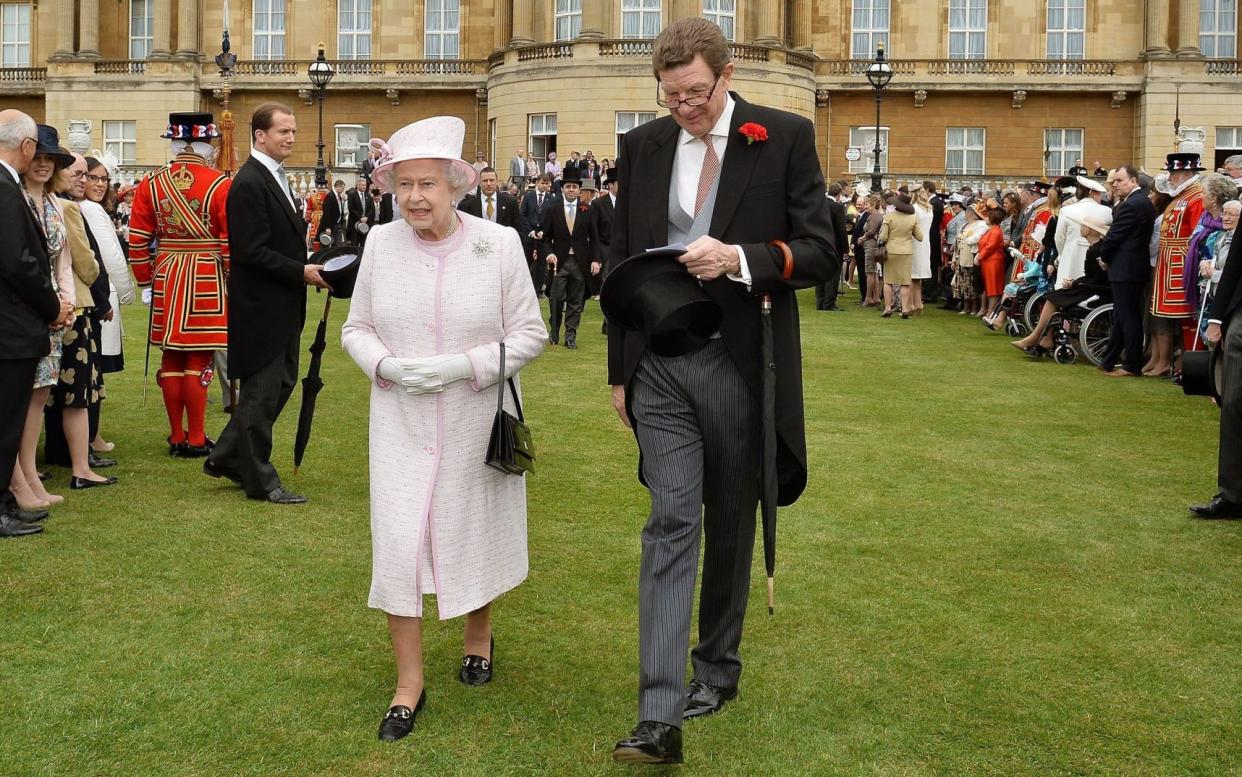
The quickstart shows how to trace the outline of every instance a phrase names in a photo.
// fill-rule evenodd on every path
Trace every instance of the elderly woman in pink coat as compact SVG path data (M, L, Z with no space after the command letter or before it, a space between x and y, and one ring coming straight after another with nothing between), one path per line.
M397 688L378 731L381 740L394 741L408 735L425 700L421 630L424 595L435 594L440 620L465 615L464 658L457 677L468 685L484 685L493 675L490 603L525 579L528 569L524 478L506 474L483 463L495 411L497 384L516 373L542 351L547 337L517 231L455 210L454 203L476 184L477 172L459 157L466 128L460 118L434 117L406 126L385 143L372 141L380 153L372 180L393 195L401 218L370 231L342 338L343 347L373 382L370 403L370 483L373 566L369 605L386 612L397 665ZM506 347L505 376L499 374L501 341Z

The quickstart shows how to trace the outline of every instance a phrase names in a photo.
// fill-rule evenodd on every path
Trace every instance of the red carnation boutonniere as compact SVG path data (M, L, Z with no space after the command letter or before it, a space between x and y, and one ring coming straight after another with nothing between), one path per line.
M756 123L749 122L740 126L738 131L747 138L748 145L757 142L762 142L768 140L768 132L764 126Z
M578 209L580 213L585 213L589 211L589 206L585 204L579 204Z

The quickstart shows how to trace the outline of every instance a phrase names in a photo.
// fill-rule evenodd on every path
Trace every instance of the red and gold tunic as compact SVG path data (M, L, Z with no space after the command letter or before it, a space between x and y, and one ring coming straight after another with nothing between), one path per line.
M129 223L130 263L137 282L143 286L153 284L151 342L166 350L214 350L227 348L227 314L225 277L228 266L228 233L225 207L230 181L224 174L207 166L196 154L180 154L167 166L155 171L136 185Z
M1043 249L1043 243L1033 237L1034 231L1041 225L1046 226L1051 218L1051 213L1046 200L1035 207L1024 229L1019 249L1023 257L1023 262L1015 262L1011 282L1025 283L1020 280L1025 270L1024 266L1025 262L1036 259Z
M1176 196L1165 210L1161 223L1157 262L1153 286L1151 314L1164 318L1186 318L1195 314L1185 282L1185 266L1190 239L1204 211L1203 192L1198 180L1194 179Z
M311 251L319 250L318 239L318 227L323 215L323 204L327 195L326 190L316 190L307 197L306 211L309 224L307 236L307 244Z

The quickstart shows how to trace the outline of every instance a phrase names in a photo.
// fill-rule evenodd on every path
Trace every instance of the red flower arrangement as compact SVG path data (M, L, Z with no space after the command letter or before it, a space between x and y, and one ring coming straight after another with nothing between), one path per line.
M762 142L768 140L768 132L764 126L756 123L749 122L740 126L738 131L747 138L748 145L757 142Z

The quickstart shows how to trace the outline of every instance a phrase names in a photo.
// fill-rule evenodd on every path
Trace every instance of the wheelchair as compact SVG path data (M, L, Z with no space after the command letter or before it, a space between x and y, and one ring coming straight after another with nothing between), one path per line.
M1052 356L1058 364L1067 365L1073 364L1081 354L1094 366L1099 366L1108 347L1111 334L1113 302L1109 290L1101 289L1096 294L1081 302L1053 314L1048 326L1053 338Z
M1038 321L1039 315L1042 308L1042 293L1037 291L1036 286L1032 286L1019 290L1017 294L1004 300L1001 304L1001 308L1006 312L1005 329L1007 334L1014 337L1024 337L1031 332Z

